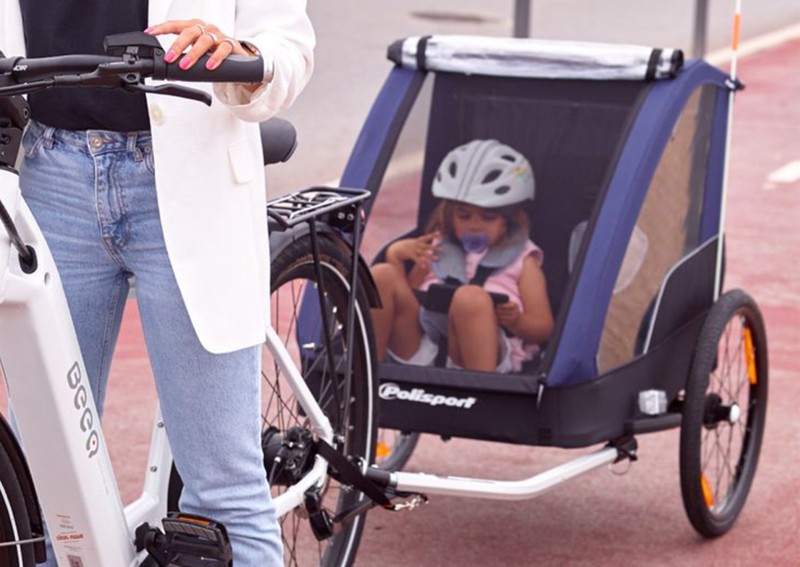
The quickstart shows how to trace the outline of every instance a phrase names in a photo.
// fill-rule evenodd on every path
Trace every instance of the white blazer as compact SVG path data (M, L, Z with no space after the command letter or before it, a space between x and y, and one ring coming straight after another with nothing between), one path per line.
M258 124L290 105L308 81L313 67L314 33L305 10L306 0L149 0L149 25L169 20L199 18L217 26L227 35L253 43L265 57L274 60L274 79L252 95L234 85L213 85L214 103L210 108L198 102L166 96L147 95L153 142L156 184L165 243L181 293L202 346L214 353L228 352L263 343L269 319L269 265L264 172ZM0 0L0 50L7 55L24 55L24 39L18 0ZM212 92L211 84L186 84ZM168 47L174 37L164 36L159 39Z

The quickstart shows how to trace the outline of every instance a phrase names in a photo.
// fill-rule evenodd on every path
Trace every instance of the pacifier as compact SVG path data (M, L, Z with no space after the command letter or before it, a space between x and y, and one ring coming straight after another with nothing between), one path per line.
M489 245L489 236L482 233L469 233L461 236L460 239L463 249L468 253L480 253L486 250Z

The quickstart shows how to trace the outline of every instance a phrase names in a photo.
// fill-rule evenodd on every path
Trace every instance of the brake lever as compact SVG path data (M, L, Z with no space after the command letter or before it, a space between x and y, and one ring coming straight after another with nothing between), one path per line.
M136 67L136 60L131 58L121 63L112 63L101 65L96 72L99 77L107 76L120 78L121 85L126 91L147 93L179 97L197 101L211 106L212 98L209 94L201 90L173 84L148 85L143 82L139 71ZM161 55L160 50L155 55Z
M139 92L179 97L201 102L210 107L212 103L212 96L203 91L177 85L167 84L152 86L140 84L127 84L123 87L126 91Z
M151 86L141 83L138 75L134 74L128 77L123 77L105 72L95 72L90 74L78 75L67 75L56 77L51 86L60 87L93 86L122 88L129 92L139 92L173 96L195 100L210 106L212 102L212 97L204 91L176 85L168 84Z

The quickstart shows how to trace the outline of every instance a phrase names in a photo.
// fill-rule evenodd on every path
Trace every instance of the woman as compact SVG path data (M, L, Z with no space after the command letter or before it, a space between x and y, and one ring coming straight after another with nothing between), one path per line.
M105 0L0 0L0 29L4 53L36 57L75 53L101 53L103 36L139 29L160 38L169 62L185 52L183 67L192 66L203 53L210 52L212 69L232 53L265 58L263 85L191 85L214 92L214 104L210 107L188 100L97 89L55 89L29 96L33 120L24 140L25 156L20 169L20 186L52 249L65 290L98 408L101 412L108 373L131 275L136 277L138 304L175 463L185 483L180 509L185 513L209 517L224 523L230 535L236 567L282 565L282 548L278 526L265 478L260 447L260 352L268 322L269 266L263 171L257 123L291 104L312 74L314 35L302 0L133 0L124 3Z

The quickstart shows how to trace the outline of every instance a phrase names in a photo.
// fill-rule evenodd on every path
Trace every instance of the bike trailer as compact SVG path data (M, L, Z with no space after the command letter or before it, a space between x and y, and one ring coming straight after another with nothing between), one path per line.
M536 198L530 205L531 237L545 252L544 269L556 328L541 357L518 374L508 375L386 363L380 364L381 426L394 429L525 444L570 447L585 446L626 435L678 426L682 416L674 404L685 386L697 337L713 298L730 88L726 74L701 60L684 63L681 51L625 46L497 38L438 36L400 40L388 48L393 67L369 114L342 177L342 186L365 187L375 194L365 242L386 236L383 222L395 224L404 213L409 235L420 234L435 201L429 189L438 164L450 150L473 139L496 139L519 150L531 162L536 180ZM641 412L639 397L656 396L663 407L653 415Z

